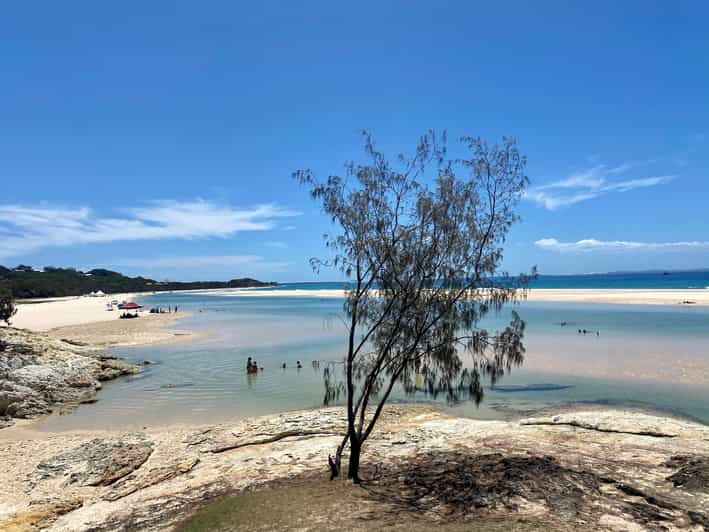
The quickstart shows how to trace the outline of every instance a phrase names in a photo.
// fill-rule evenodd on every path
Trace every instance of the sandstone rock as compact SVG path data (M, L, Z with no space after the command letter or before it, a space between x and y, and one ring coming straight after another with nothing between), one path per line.
M58 517L79 508L82 504L81 499L76 499L68 498L44 502L40 501L31 505L27 510L20 512L12 518L2 523L2 530L9 532L25 532L45 529L52 525Z
M143 474L132 474L121 479L112 486L113 490L102 497L106 500L114 501L127 496L141 489L158 484L190 471L199 463L199 459L195 456L189 456L185 458L160 467L152 468Z
M153 450L151 442L143 434L128 435L113 439L95 439L67 452L59 454L48 460L41 462L37 467L33 476L35 482L58 477L66 479L65 484L77 484L81 486L108 486L139 468L149 457Z
M621 417L607 412L577 412L562 414L550 417L522 419L519 423L523 425L565 425L590 430L615 433L622 433L671 438L678 436L682 429L682 423L670 418L663 418L634 412L632 416Z
M449 521L475 523L476 517L541 517L552 520L560 530L701 530L708 524L709 493L702 489L705 460L709 453L709 428L685 421L620 411L579 412L551 423L533 424L453 418L427 408L390 406L365 446L362 475L367 481L365 496L393 512L410 511L435 523ZM327 457L340 442L344 424L343 409L327 409L287 413L196 428L182 427L160 428L137 434L105 434L61 433L45 439L4 442L0 452L0 530L29 517L28 510L41 507L43 523L51 530L166 530L200 506L220 496L292 479L328 478ZM84 503L67 512L56 503L78 501ZM672 437L646 434L649 426L653 433L674 433ZM567 421L582 421L588 428L580 428Z
M0 415L18 418L28 418L49 413L55 405L93 402L101 381L139 372L142 366L132 365L108 355L103 355L89 348L54 339L42 334L7 327L0 329L0 335L5 346L0 356Z

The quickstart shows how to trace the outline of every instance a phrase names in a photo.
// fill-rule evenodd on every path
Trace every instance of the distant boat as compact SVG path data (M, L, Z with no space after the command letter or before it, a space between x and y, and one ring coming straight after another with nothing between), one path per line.
M670 274L670 272L665 271L665 273L664 271L662 275L665 276L671 275Z

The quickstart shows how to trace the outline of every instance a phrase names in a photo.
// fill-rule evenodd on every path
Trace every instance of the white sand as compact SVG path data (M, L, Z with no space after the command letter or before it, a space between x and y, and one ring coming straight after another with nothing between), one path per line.
M657 305L677 305L693 302L688 305L709 306L709 289L703 289L562 289L534 289L529 292L527 300L532 301L577 302L622 304Z
M572 302L653 305L680 305L688 301L697 306L709 306L709 290L705 289L653 289L534 289L529 291L527 301ZM222 291L216 290L202 292L206 295L213 295L239 297L302 297L325 298L344 298L344 291L335 289L315 290L290 289L278 290L254 290L230 289Z
M106 311L107 304L114 300L123 301L133 301L134 296L130 294L115 294L103 297L78 297L56 298L44 300L36 300L41 302L19 302L18 311L11 321L14 327L29 329L35 331L46 331L58 327L114 320L120 316L121 310Z

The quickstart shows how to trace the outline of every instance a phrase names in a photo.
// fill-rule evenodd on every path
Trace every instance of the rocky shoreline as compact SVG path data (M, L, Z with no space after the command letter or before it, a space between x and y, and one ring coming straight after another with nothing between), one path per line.
M484 421L453 417L427 406L389 406L366 446L362 470L367 486L357 494L357 507L364 505L366 512L322 516L337 529L367 530L373 516L391 515L391 522L414 518L435 524L474 523L476 519L535 519L551 530L583 529L604 530L709 530L709 427L689 421L632 411L612 410L575 411L511 421ZM91 431L34 434L31 430L10 427L15 419L31 418L94 400L103 381L141 371L141 366L130 364L73 338L3 327L0 331L0 426L9 427L0 432L0 530L168 530L213 501L233 494L295 482L328 482L327 457L340 442L345 429L344 412L339 408L292 412L201 427L167 427L134 431Z
M625 411L581 412L510 422L454 418L425 407L389 406L366 447L363 467L369 481L363 501L371 511L410 515L436 523L471 522L484 516L544 519L554 530L705 530L709 525L709 427L690 422ZM337 408L280 414L204 427L176 427L127 433L60 433L45 438L6 442L0 449L0 530L168 530L199 508L224 496L308 476L327 482L327 456L339 442L344 428L343 410ZM356 514L342 529L368 527Z
M27 419L51 413L58 407L71 408L79 404L94 402L102 382L126 375L135 374L142 370L141 366L130 364L92 346L71 340L54 338L48 335L15 328L4 327L0 329L0 428L11 426L15 419Z

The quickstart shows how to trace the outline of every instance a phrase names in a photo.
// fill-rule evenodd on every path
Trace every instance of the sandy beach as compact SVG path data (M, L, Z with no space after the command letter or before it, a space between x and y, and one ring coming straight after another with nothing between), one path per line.
M143 313L139 319L100 321L75 325L70 325L51 329L46 333L51 337L81 344L87 344L96 347L122 347L162 343L178 343L194 340L202 336L191 331L171 328L177 321L190 315L189 313L181 313L155 314Z
M12 320L12 325L19 328L24 328L35 331L46 331L58 327L106 321L117 320L121 314L120 310L106 311L107 305L112 301L132 301L136 296L132 294L115 294L102 297L73 297L30 300L26 302L20 301L17 307L18 311Z
M169 328L179 320L191 314L185 313L150 314L146 311L141 311L139 319L127 320L120 320L121 310L106 311L107 304L114 300L123 301L133 301L140 298L138 294L115 294L104 297L71 297L19 302L17 314L12 318L12 326L37 332L45 332L51 337L99 347L109 347L130 346L170 342L170 343L194 340L198 336L190 331Z
M527 300L532 301L570 302L646 305L678 305L683 304L688 305L709 306L709 289L657 289L653 290L641 289L534 289L529 292Z
M114 300L123 301L139 300L141 294L115 294L102 297L73 297L19 302L18 311L12 322L13 326L34 331L48 331L59 328L66 328L66 337L75 337L79 341L89 341L87 336L92 336L91 343L102 345L117 345L115 339L128 331L140 329L141 334L174 324L176 320L187 315L152 315L146 312L141 313L142 320L118 320L121 311L106 311L107 304ZM527 295L527 301L552 302L620 304L639 305L664 305L709 306L709 290L693 289L674 290L670 289L533 289ZM196 293L226 297L285 297L344 298L344 290L313 290L293 289L271 290L226 289L222 290L190 291ZM82 330L75 327L92 323L92 328ZM112 336L115 340L106 340L105 336ZM143 334L145 341L149 341L148 335ZM165 340L164 334L156 341ZM111 322L118 322L112 325L106 325Z
M527 301L570 302L647 305L686 305L709 306L709 290L705 289L605 289L532 289L527 296ZM228 289L204 291L203 294L237 297L304 297L327 298L344 298L344 291L335 289L315 290L290 289L276 290L256 290Z

